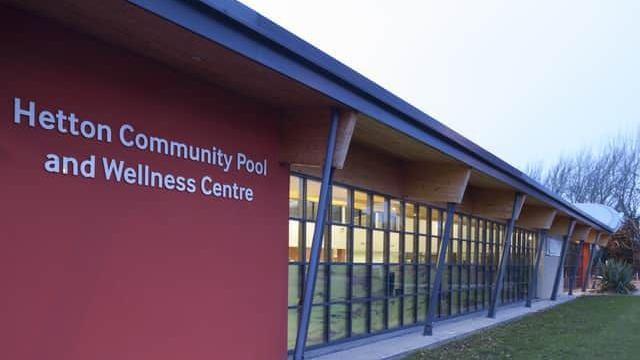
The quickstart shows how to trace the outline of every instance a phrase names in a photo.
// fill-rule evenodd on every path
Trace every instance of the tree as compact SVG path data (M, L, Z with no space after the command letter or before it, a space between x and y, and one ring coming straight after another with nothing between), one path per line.
M609 206L624 214L626 218L636 221L640 220L640 127L637 132L631 135L621 135L611 139L608 143L595 151L590 147L582 150L575 154L562 157L546 169L540 163L528 165L526 171L530 176L567 200L574 203L597 203Z

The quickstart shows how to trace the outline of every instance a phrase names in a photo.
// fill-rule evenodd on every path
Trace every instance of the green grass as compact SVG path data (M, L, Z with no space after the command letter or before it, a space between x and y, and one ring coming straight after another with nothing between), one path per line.
M550 310L524 318L518 321L479 333L468 338L452 342L436 349L419 351L406 360L449 359L591 359L640 359L640 296L590 296L578 298L574 301L560 305Z

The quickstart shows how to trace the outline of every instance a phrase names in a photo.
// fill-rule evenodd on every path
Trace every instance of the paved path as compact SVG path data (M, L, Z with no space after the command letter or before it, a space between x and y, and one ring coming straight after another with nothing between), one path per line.
M515 320L527 315L547 309L576 298L563 295L556 301L542 300L534 302L531 308L526 308L523 304L508 306L499 309L495 319L486 318L486 312L480 312L475 315L452 321L447 321L440 323L436 323L433 332L434 336L423 336L421 327L416 327L395 337L384 336L367 338L367 341L351 348L339 350L337 346L332 353L326 353L330 349L319 349L325 354L319 354L318 351L308 353L304 358L318 360L369 360L400 359L405 355L420 349L434 347L458 339L503 323ZM576 296L582 296L578 292Z

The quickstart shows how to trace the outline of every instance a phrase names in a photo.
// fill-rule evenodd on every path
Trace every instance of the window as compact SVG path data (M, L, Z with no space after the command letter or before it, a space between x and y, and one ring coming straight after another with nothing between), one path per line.
M328 210L311 316L307 346L317 346L349 338L365 336L392 329L415 325L425 320L431 284L434 278L447 213L441 209L335 183L330 190L331 205ZM442 319L485 309L489 302L504 240L502 240L506 225L464 214L456 213L442 281L442 291L436 315ZM308 265L317 212L320 182L307 176L291 175L289 189L289 231L288 348L293 349L300 315L302 288ZM527 294L529 276L534 259L537 234L521 229L516 229L510 249L511 262L508 266L501 298L507 303L524 300Z

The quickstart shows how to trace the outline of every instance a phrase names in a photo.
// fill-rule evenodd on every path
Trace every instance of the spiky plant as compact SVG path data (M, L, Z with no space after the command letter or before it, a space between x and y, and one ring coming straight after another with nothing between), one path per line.
M630 264L626 263L626 262L613 259L609 259L601 266L602 272L601 291L606 292L613 292L621 294L628 294L634 292L636 289L632 282L633 278L633 269Z

